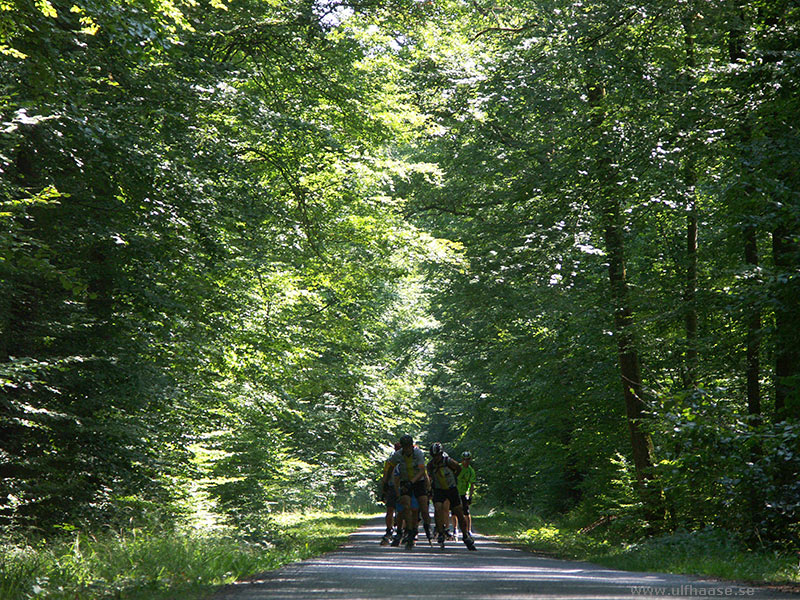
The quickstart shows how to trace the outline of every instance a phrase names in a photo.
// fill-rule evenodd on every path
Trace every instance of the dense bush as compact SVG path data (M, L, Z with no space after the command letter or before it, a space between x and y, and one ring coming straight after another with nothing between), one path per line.
M656 469L663 488L673 526L692 528L719 527L735 532L755 546L770 543L797 544L800 521L800 451L800 422L784 421L777 423L760 423L755 418L740 417L730 405L719 400L722 393L718 395L709 393L698 394L675 402L662 418L665 430L656 436L660 441L659 453L663 458Z

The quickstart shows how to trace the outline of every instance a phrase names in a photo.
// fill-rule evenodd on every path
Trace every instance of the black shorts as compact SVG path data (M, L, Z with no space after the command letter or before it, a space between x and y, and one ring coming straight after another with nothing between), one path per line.
M461 504L463 508L463 511L465 515L469 515L469 506L470 502L468 500L466 495L461 495L460 497L461 501Z
M411 494L418 499L421 497L428 495L426 481L423 479L421 479L411 484ZM405 487L410 483L408 482L401 482L400 485L401 491L401 495L407 495L402 492Z
M456 487L454 487L447 489L433 488L433 500L435 504L442 503L449 499L450 503L450 508L451 510L461 505L461 500Z

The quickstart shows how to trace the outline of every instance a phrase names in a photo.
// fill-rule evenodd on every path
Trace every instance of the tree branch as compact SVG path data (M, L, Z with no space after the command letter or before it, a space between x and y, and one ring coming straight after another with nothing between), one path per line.
M631 10L615 23L613 23L607 28L592 38L580 41L589 46L592 46L632 19L638 12L635 10Z
M290 189L295 198L300 215L307 237L310 246L314 252L318 257L322 258L322 255L313 238L313 228L307 211L306 196L308 190L304 189L291 175L281 162L266 152L256 147L249 146L235 152L236 155L252 153L262 158L276 169Z
M492 32L503 32L518 33L532 28L532 25L527 24L517 28L511 27L490 27L482 30L475 34L471 39L473 41L485 34Z

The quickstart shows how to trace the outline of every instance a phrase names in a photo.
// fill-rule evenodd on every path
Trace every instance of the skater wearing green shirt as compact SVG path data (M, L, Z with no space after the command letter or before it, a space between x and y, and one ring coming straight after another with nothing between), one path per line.
M463 510L467 528L466 533L472 535L472 522L469 507L472 501L472 497L476 480L476 474L474 469L471 465L472 454L468 451L464 451L461 456L461 469L457 477L457 486ZM456 531L457 520L454 514L452 521L453 521L453 531Z

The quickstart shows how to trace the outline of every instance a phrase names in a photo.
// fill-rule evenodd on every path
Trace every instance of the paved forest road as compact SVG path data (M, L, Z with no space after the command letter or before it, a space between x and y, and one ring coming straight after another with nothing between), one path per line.
M616 571L587 563L566 561L537 556L505 546L487 538L476 536L477 552L469 552L461 542L449 542L444 551L435 545L432 549L425 540L413 549L382 547L378 543L383 531L382 521L377 519L358 529L341 549L324 556L290 565L256 579L227 586L214 596L214 600L322 600L345 599L349 600L422 599L428 600L521 599L597 600L647 598L747 598L800 600L800 596L763 589L673 575Z

